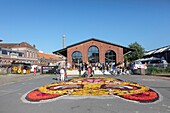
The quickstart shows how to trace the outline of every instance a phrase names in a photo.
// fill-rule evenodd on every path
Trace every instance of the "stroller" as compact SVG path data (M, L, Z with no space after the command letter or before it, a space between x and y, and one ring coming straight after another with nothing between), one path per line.
M88 76L88 71L86 70L81 77L83 78L87 78ZM92 72L89 77L93 77L93 76Z
M83 78L88 77L88 71L86 70L81 77Z

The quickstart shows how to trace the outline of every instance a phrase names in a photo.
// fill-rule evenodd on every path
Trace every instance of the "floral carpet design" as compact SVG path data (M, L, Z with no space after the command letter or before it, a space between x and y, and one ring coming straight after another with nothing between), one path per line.
M75 78L66 82L62 82L49 84L38 88L28 93L25 98L28 101L33 102L37 102L45 100L57 98L65 95L70 96L113 96L117 96L124 99L142 103L149 103L157 101L159 99L159 95L153 90L147 87L136 83L123 81L118 79L112 78Z

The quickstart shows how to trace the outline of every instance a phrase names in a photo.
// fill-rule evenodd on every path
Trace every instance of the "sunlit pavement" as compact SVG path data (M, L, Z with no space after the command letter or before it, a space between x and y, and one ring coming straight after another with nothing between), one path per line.
M102 99L104 98L99 99L93 98L71 99L66 98L64 99L59 99L52 102L35 104L27 103L23 103L21 99L22 96L28 92L38 87L51 83L56 82L53 78L56 76L37 75L37 78L21 81L23 80L13 82L13 83L0 86L0 113L169 113L170 111L170 82L168 78L166 79L163 77L149 76L141 75L143 76L135 75L126 76L128 75L116 76L109 75L104 77L112 77L120 79L127 81L135 82L139 84L147 86L153 89L159 93L160 95L160 100L154 103L146 104L141 104L128 101L118 98L115 97L111 99ZM69 78L71 78L70 75Z
M25 81L38 78L42 78L47 76L51 76L49 75L40 75L40 73L35 74L37 75L33 75L33 73L32 73L28 74L14 74L0 75L0 86L11 84L13 84L19 82Z

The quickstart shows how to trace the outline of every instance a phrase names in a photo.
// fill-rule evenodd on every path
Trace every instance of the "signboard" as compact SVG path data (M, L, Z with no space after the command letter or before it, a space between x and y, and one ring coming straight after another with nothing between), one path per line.
M42 66L41 70L42 68L42 74L56 74L56 72L57 66Z

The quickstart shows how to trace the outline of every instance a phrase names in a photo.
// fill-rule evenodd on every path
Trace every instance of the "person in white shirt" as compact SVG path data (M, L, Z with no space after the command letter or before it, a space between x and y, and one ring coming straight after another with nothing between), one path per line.
M61 81L64 81L65 78L64 77L65 73L64 68L61 68L60 71L60 75L61 79L60 77Z
M95 66L93 64L92 71L92 75L96 74L95 73Z

